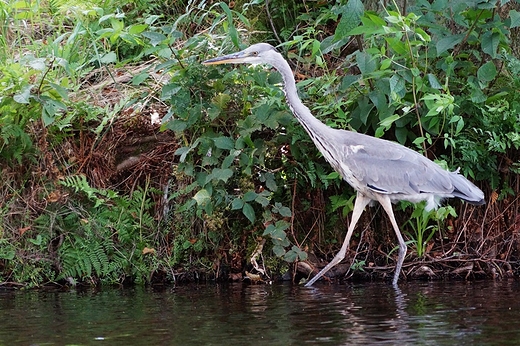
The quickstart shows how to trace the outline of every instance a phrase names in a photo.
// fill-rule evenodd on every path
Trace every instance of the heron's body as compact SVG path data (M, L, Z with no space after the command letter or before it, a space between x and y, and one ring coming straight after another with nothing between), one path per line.
M334 129L329 135L328 141L334 144L334 148L326 150L325 158L342 177L356 190L373 200L377 200L375 194L382 194L388 196L392 202L406 200L415 203L427 201L426 209L430 210L437 206L442 198L458 197L473 202L479 202L481 197L472 195L475 186L457 172L450 172L443 169L437 164L414 151L396 143L362 134L343 130Z
M357 192L352 218L342 248L330 263L317 274L307 285L311 285L326 272L344 258L354 228L366 205L371 201L378 201L389 216L399 242L399 256L393 281L394 285L397 283L400 270L406 254L406 245L401 235L393 214L391 203L402 200L413 202L427 201L426 209L435 208L443 198L457 197L474 204L484 204L484 196L482 191L458 172L451 172L444 170L438 165L422 155L397 143L346 130L334 129L324 124L312 115L310 111L299 99L293 74L288 64L273 46L260 42L240 52L205 61L206 65L226 63L266 63L271 65L281 73L284 83L284 91L289 105L293 113L305 129L319 150L331 165Z

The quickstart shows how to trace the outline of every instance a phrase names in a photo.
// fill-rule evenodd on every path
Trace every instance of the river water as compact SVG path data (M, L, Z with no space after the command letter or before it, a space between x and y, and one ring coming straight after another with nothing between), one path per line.
M520 345L520 283L515 281L450 282L403 282L396 291L391 285L383 283L371 283L336 285L318 284L312 288L283 284L267 285L233 284L221 285L211 284L176 287L58 291L0 291L0 345L275 345L360 345L381 344L398 345Z

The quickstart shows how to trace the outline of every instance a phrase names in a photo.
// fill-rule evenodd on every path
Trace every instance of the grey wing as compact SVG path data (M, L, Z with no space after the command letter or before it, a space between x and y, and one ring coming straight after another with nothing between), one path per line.
M405 147L395 143L371 137L369 141L356 146L356 150L346 150L343 162L347 165L355 179L360 183L377 192L389 194L401 194L408 195L421 193L450 194L454 189L448 172L430 160L418 153Z

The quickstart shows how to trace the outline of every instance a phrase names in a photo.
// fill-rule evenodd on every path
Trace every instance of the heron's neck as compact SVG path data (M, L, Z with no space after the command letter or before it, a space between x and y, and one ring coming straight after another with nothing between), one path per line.
M279 71L282 76L284 84L284 90L287 102L295 116L304 128L320 152L336 171L341 172L340 162L337 159L337 153L332 152L334 146L330 144L334 139L335 130L326 125L313 116L311 112L301 101L298 96L295 79L289 64L283 59L278 59L274 67Z
M303 126L314 141L316 141L315 135L322 132L321 129L330 128L313 116L308 107L304 105L298 96L296 85L293 73L288 63L283 59L278 65L274 67L278 70L282 77L284 85L284 91L287 102L293 113L298 120Z

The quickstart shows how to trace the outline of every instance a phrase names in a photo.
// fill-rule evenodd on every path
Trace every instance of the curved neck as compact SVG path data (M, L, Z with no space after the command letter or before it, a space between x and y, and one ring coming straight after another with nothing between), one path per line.
M315 135L319 132L325 131L325 128L329 129L330 128L313 116L308 107L304 105L298 96L298 94L294 77L292 70L289 65L284 59L279 59L273 66L281 75L283 80L284 86L283 90L285 94L287 102L293 113L298 120L303 126L314 141L315 141Z
M284 89L283 87L287 102L293 113L300 123L303 126L318 149L329 163L340 173L340 164L336 158L337 154L330 151L334 147L327 143L329 143L334 140L333 136L336 130L326 125L312 115L311 111L303 104L298 96L295 80L291 69L288 63L283 59L278 59L272 66L277 69L282 76L284 84Z

